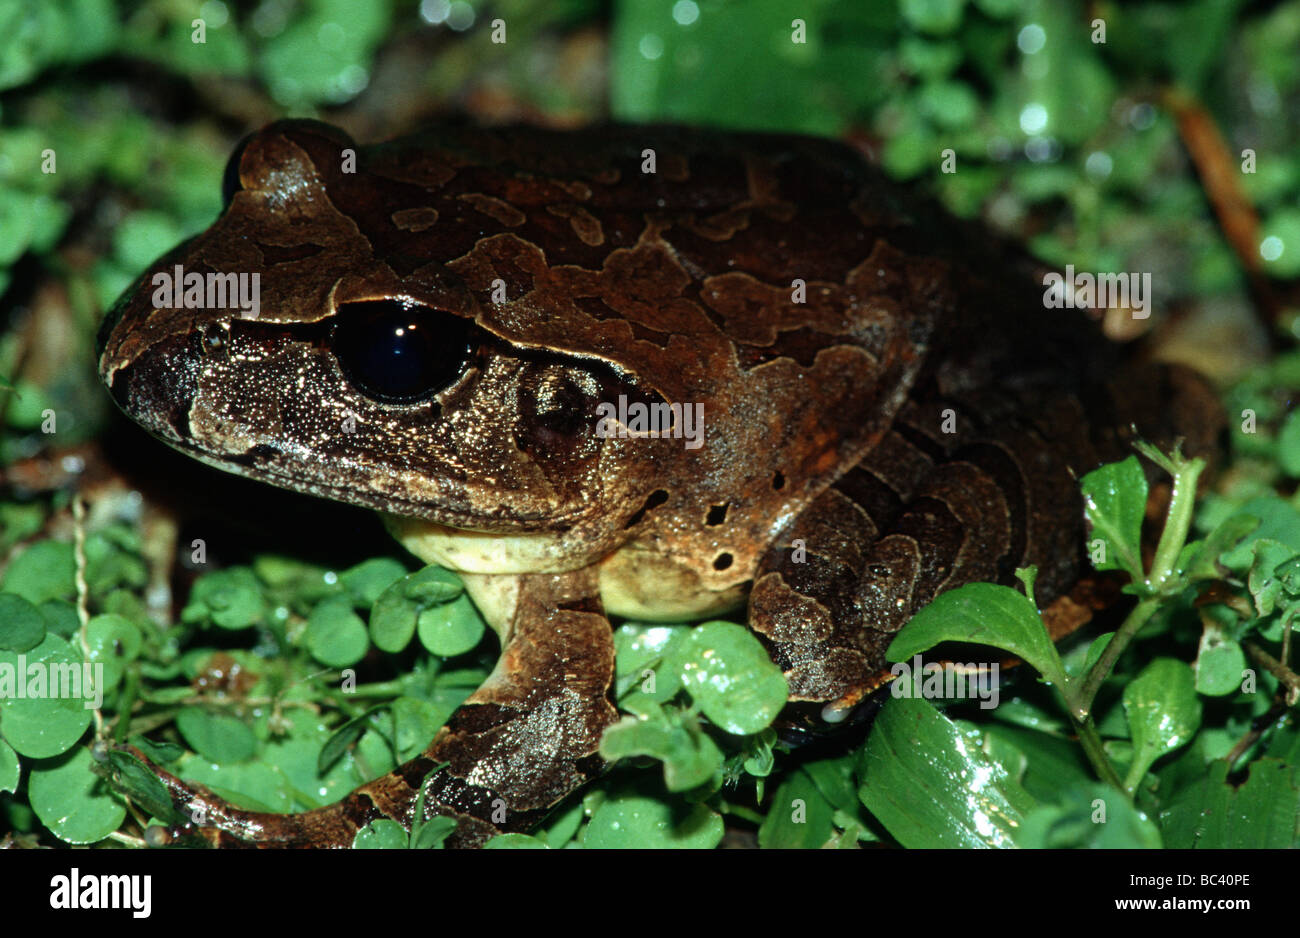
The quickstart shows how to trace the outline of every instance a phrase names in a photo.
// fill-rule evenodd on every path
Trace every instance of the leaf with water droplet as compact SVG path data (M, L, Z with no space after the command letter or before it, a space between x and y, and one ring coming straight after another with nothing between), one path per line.
M980 847L1011 847L1016 830L1037 803L1000 765L985 754L977 737L961 732L955 724L923 699L901 698L890 700L879 716L859 759L859 798L902 846L925 848Z
M1090 529L1090 538L1098 538L1104 543L1100 561L1094 560L1094 566L1100 570L1123 569L1136 582L1143 580L1140 548L1142 523L1148 496L1147 482L1136 456L1131 456L1121 462L1106 464L1085 475L1081 481L1086 516Z
M1195 689L1195 677L1190 666L1173 658L1157 658L1145 667L1140 674L1125 687L1122 698L1134 746L1134 757L1128 773L1128 781L1131 786L1138 784L1157 758L1188 743L1200 726L1202 706Z

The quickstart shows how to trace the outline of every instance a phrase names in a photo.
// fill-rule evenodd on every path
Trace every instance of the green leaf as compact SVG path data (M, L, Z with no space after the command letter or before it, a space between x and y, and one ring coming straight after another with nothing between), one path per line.
M397 822L385 818L374 821L357 832L352 845L353 849L406 849L410 843L407 833Z
M1300 411L1292 411L1286 418L1277 436L1277 461L1286 474L1293 478L1300 476Z
M1134 747L1134 760L1129 770L1128 779L1130 786L1138 784L1157 758L1188 743L1200 725L1201 703L1196 694L1193 671L1186 663L1170 658L1157 658L1145 667L1140 674L1125 687L1122 698Z
M286 813L292 809L294 802L292 788L283 772L275 766L259 761L220 765L195 756L187 756L178 768L178 776L184 780L205 784L221 797L242 808L264 812Z
M195 582L190 601L182 612L182 620L187 623L199 623L210 622L220 627L235 630L247 628L263 621L266 613L261 584L252 570L246 567L236 567L203 575Z
M575 799L570 806L551 818L544 832L545 844L554 849L560 848L572 840L586 815L583 802Z
M1275 574L1275 569L1296 559L1296 551L1287 545L1273 539L1261 538L1254 541L1251 548L1254 554L1248 577L1248 588L1253 598L1257 612L1261 617L1269 615L1278 607L1279 600L1286 600L1285 582Z
M1203 541L1195 541L1191 546L1196 550L1186 567L1187 576L1192 580L1221 578L1222 574L1218 566L1221 556L1226 552L1235 548L1242 540L1260 525L1260 517L1244 514L1237 514L1229 517L1215 527Z
M323 776L344 753L355 744L372 725L371 717L379 711L389 708L391 704L386 702L374 706L361 715L350 720L335 729L323 745L317 761L317 773Z
M1293 848L1300 846L1300 777L1295 766L1277 759L1266 757L1251 763L1248 779L1239 788L1227 782L1228 765L1224 760L1214 760L1203 778L1183 790L1159 817L1166 846L1171 848L1246 849Z
M857 757L854 752L838 757L814 760L805 763L800 767L814 782L825 797L836 810L855 814L861 806L857 793L857 788L854 773Z
M0 651L26 652L38 646L44 639L46 632L45 620L35 605L18 595L11 593L0 593Z
M1024 727L991 723L983 727L985 752L1002 764L1030 796L1048 804L1058 801L1061 792L1087 786L1093 781L1094 775L1079 745L1075 742L1052 733Z
M1300 555L1277 565L1274 569L1274 575L1282 585L1283 592L1288 596L1295 598L1300 597Z
M1141 527L1148 496L1147 482L1136 456L1131 456L1121 462L1107 464L1085 475L1080 482L1085 501L1085 511L1092 537L1102 540L1102 559L1098 563L1094 558L1094 566L1099 570L1117 569L1126 571L1135 583L1143 580L1141 561ZM1090 543L1089 554L1094 556Z
M326 666L334 668L345 668L355 664L364 657L369 647L369 639L365 623L354 613L350 597L334 596L323 600L314 607L308 617L305 637L306 645L312 656Z
M1239 643L1227 636L1217 624L1207 618L1204 625L1195 667L1195 689L1200 693L1210 696L1226 696L1240 690L1246 663L1244 651Z
M176 716L176 725L179 732L192 749L206 760L217 763L231 763L242 762L252 757L256 751L257 741L252 731L244 722L230 715L210 713L201 707L191 706L183 708Z
M418 604L422 609L451 602L464 593L464 583L452 572L437 566L428 566L406 577L401 584L402 593L408 599Z
M417 825L410 844L412 849L441 849L445 841L457 829L457 822L452 818L439 815Z
M67 642L55 635L47 633L42 643L25 654L26 674L18 669L18 652L0 651L0 734L19 754L33 758L47 758L66 752L80 739L90 721L94 700L88 697L83 661Z
M36 605L50 599L67 599L75 594L75 564L72 544L51 540L44 540L33 544L13 558L5 571L1 590L19 595Z
M105 614L92 617L87 626L87 642L90 663L103 666L103 689L106 694L118 686L125 667L138 657L143 639L138 627L124 617L113 614Z
M860 800L904 847L1012 847L1015 833L1036 803L1002 766L986 757L977 740L969 737L927 702L913 697L891 700L876 721L859 763Z
M445 657L452 657L472 650L482 638L486 628L484 621L467 595L463 595L453 601L434 606L420 613L416 624L421 644L433 654Z
M1065 676L1061 660L1035 608L1024 595L1011 588L995 584L975 583L942 594L915 615L898 633L885 653L890 661L902 662L945 641L969 642L1004 649L1030 664L1049 682L1060 688L1064 686Z
M370 618L370 634L375 646L386 652L395 653L405 648L415 633L418 619L424 610L453 601L463 593L463 584L455 575L440 567L428 566L389 585L374 602Z
M1264 218L1260 228L1259 236L1261 247L1265 242L1278 247L1265 258L1265 270L1273 277L1290 279L1300 275L1300 210L1288 206L1273 211ZM1291 475L1297 475L1288 470Z
M495 836L484 844L484 849L549 849L548 844L538 838L527 835L515 833L508 833Z
M773 747L777 739L776 733L770 727L750 737L746 740L743 756L742 766L745 772L757 778L764 778L770 775L775 765L775 758Z
M601 740L600 751L602 757L610 761L641 755L651 756L663 761L665 784L669 791L681 792L703 785L721 771L724 757L713 740L688 718L684 720L680 714L666 715L661 712L657 718L625 717L607 729Z
M182 757L185 753L185 748L175 743L164 741L154 741L139 735L135 735L129 740L130 744L141 750L148 759L159 765L164 765L174 762Z
M397 560L387 557L378 557L366 560L340 574L339 581L347 592L357 607L369 609L387 589L406 575L406 568Z
M79 747L64 756L32 765L28 784L28 798L33 809L43 824L62 840L71 844L95 844L119 828L125 817L125 806L114 797L105 782L92 771L93 760L88 749Z
M724 832L723 822L720 815L703 804L684 806L670 804L662 799L633 792L624 792L609 797L596 810L586 830L583 846L592 849L638 848L643 849L712 849L720 843Z
M1016 847L1034 849L1159 849L1161 845L1160 831L1154 823L1113 788L1097 783L1057 792L1058 803L1043 805L1030 812L1015 835Z
M689 635L691 630L688 626L632 623L625 623L615 630L616 668L615 696L620 700L636 686L638 693L647 693L644 685L653 677L653 692L648 695L660 704L672 698L681 688L680 676L674 667L659 667Z
M0 738L0 793L17 791L21 773L21 769L17 753Z
M389 653L398 653L408 645L415 632L418 613L416 604L408 600L396 584L387 589L376 601L371 611L369 624L370 638L377 648Z
M738 735L757 733L769 725L785 704L789 693L785 678L761 644L748 629L731 622L706 622L695 628L674 652L672 664L687 691L709 720L727 732Z
M80 619L76 608L72 603L58 599L51 599L40 604L38 608L48 631L65 639L70 639L79 633L80 627Z
M826 844L833 834L832 819L835 810L810 775L800 769L788 777L776 790L769 810L758 832L759 847L771 849L817 849Z
M129 752L115 749L108 753L109 762L113 770L115 783L121 791L144 810L146 814L168 823L173 823L179 820L167 789L161 780L140 760Z
M1300 553L1300 512L1275 494L1247 501L1233 517L1242 516L1259 519L1259 523L1252 533L1220 556L1220 562L1231 571L1239 573L1245 573L1256 559L1253 546L1256 541L1263 539L1279 541L1292 549L1293 553Z
M404 762L420 754L427 747L452 711L448 708L440 708L425 700L404 696L392 701L391 708L394 724L394 738L397 762Z

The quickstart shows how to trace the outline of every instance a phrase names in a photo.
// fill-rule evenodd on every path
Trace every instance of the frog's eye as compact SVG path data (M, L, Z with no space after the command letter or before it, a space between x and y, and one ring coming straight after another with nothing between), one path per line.
M348 304L340 307L330 341L331 348L349 382L365 396L386 403L412 403L427 399L452 384L464 369L472 353L472 325L460 317L444 314L404 301L387 300Z

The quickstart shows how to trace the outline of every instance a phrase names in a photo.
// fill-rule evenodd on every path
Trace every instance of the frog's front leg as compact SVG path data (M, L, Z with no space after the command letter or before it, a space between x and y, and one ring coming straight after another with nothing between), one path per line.
M609 697L614 670L613 633L600 605L593 570L568 573L467 578L472 593L502 636L503 653L488 680L456 711L423 754L358 789L333 805L298 815L256 813L235 808L209 792L157 770L182 815L193 822L169 830L167 840L183 840L196 835L218 846L350 847L358 830L386 817L411 830L420 785L425 784L425 818L443 814L459 822L447 845L477 847L497 833L528 830L556 803L604 769L597 751L603 730L617 718Z

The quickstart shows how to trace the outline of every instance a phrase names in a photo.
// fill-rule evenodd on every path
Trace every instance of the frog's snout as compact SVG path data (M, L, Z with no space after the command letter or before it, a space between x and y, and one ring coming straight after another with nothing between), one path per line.
M147 348L132 361L101 374L114 400L127 415L153 433L174 442L183 442L191 437L189 416L196 394L200 336L178 336L169 338Z

